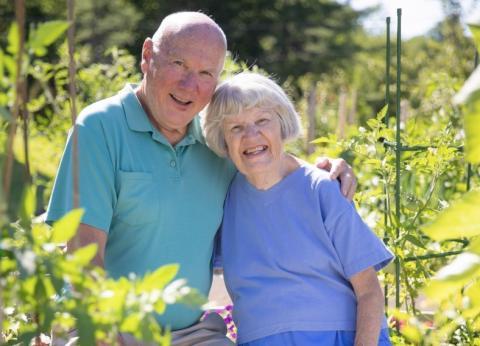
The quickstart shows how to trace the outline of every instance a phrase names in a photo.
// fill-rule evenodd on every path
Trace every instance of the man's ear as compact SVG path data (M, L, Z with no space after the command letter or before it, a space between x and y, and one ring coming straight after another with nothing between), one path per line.
M151 38L146 38L143 44L142 48L141 65L140 63L141 70L144 74L148 71L148 67L152 58L153 58L153 44L154 44Z

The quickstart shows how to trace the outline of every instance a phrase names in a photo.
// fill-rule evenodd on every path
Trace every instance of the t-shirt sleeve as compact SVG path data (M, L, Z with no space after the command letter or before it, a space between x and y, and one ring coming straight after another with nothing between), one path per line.
M76 129L78 141L78 155L79 201L80 207L84 209L84 214L81 222L102 230L108 233L116 200L114 168L104 132L99 120L94 117L86 117L77 122ZM50 223L59 219L73 209L73 157L72 148L74 131L70 130L65 148L54 184L47 212L46 220Z
M338 181L325 180L320 182L318 189L320 200L320 206L325 227L329 237L332 242L343 268L345 277L350 278L354 275L372 266L377 271L386 266L394 257L392 253L370 228L366 225L358 214L353 204L343 197L340 191Z

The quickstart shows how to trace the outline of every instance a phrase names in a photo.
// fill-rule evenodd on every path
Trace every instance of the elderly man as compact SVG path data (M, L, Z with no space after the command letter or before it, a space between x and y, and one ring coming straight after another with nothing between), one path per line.
M109 275L116 278L133 273L140 276L167 263L180 263L179 277L188 279L188 284L206 295L211 285L212 273L211 263L215 234L221 223L223 204L227 189L235 171L230 162L215 155L205 144L197 115L210 100L223 67L227 45L224 33L214 21L204 14L192 12L180 12L166 17L152 38L147 38L143 44L141 60L143 79L139 85L128 85L115 96L95 103L84 109L78 118L76 128L79 144L79 182L80 206L86 210L76 237L69 245L69 252L93 242L98 244L99 250L93 262L105 268ZM178 305L168 306L164 315L158 316L159 324L173 328L173 345L229 345L220 318L217 326L205 325L213 321L198 322L201 311ZM69 138L56 179L47 214L47 221L57 220L72 208L72 167L71 138ZM331 172L344 177L343 186L351 195L354 184L350 168L341 160Z

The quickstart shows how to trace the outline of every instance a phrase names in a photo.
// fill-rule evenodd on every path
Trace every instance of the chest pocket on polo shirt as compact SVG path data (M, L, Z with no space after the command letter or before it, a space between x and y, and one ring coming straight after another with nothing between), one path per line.
M117 181L118 195L114 218L124 223L131 225L141 225L154 222L158 216L159 210L159 205L157 189L158 184L155 183L153 175L149 173L141 172L131 172L119 171L117 175Z

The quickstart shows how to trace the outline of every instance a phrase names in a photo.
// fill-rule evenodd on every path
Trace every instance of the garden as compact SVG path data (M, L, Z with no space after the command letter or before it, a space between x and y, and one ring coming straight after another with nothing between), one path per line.
M0 345L49 345L53 339L73 340L69 331L75 328L77 345L116 344L118 333L130 333L139 339L161 345L170 345L170 330L159 327L153 314L162 314L168 305L179 302L193 307L208 306L207 300L178 275L178 264L167 265L142 277L111 279L101 268L90 265L98 249L92 244L67 255L64 245L73 238L82 217L82 209L76 209L52 225L45 224L43 218L68 133L78 113L89 104L117 93L127 83L140 81L139 56L143 39L156 30L159 18L182 9L200 10L215 17L229 38L229 51L222 78L247 69L273 75L291 95L305 127L305 136L289 145L289 152L309 162L320 156L343 157L353 168L359 183L353 202L364 220L395 254L395 261L378 274L385 293L385 306L393 345L480 345L480 70L477 66L480 47L480 21L465 23L460 0L441 0L445 13L444 19L426 35L402 40L402 12L386 20L383 34L373 34L362 28L361 19L375 9L359 11L336 1L226 1L220 9L214 1L180 1L175 4L148 0L137 1L123 0L46 1L0 0L0 33L0 178ZM222 313L233 339L235 331L228 306Z

